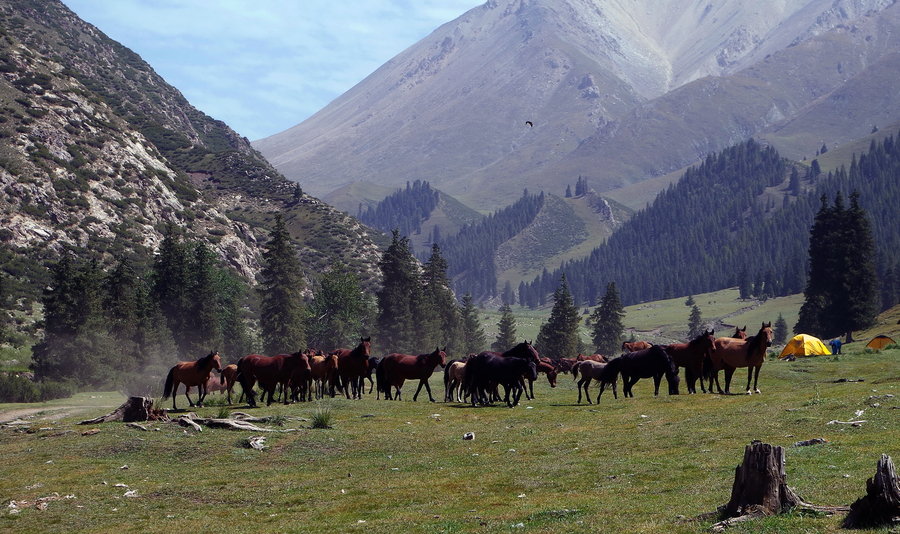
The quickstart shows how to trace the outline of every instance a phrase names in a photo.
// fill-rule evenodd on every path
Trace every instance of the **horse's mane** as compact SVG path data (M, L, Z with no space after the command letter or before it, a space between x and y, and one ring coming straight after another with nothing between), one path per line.
M217 355L218 355L218 351L213 351L213 352L196 360L196 364L201 367L204 366Z
M747 354L748 359L752 355L756 353L760 345L765 343L765 336L759 334L746 338L747 346L746 345Z

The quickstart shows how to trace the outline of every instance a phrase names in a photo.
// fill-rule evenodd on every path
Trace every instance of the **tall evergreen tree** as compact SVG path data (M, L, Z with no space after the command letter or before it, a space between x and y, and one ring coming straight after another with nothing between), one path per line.
M474 305L474 300L471 294L467 293L462 298L461 317L463 344L462 349L464 354L478 353L484 350L487 343L485 334L481 325L478 313L478 308Z
M309 308L308 337L311 346L327 350L349 346L361 337L368 337L374 317L374 304L362 289L358 276L342 265L336 265L324 274Z
M497 352L503 352L515 346L517 341L516 332L516 320L509 305L505 304L500 307L501 316L498 322L498 334L490 349Z
M574 304L565 275L563 275L558 286L553 295L554 304L549 318L541 327L536 342L537 347L542 355L554 359L565 357L572 357L580 352L581 344L578 328L580 321L578 309Z
M851 195L851 208L845 208L842 195L838 191L832 206L827 205L827 198L823 195L820 209L816 216L810 233L809 254L809 274L798 321L795 327L795 333L811 333L823 338L830 338L846 334L848 342L852 340L852 331L871 325L878 310L878 284L874 261L875 253L874 240L866 214L859 205L857 192Z
M692 339L703 333L705 329L704 326L700 308L696 305L694 305L691 310L688 325L688 337Z
M160 310L175 341L178 348L178 359L187 359L192 352L189 329L192 304L190 297L191 276L190 269L190 255L186 244L182 240L174 226L168 225L155 259L153 269L153 300L159 304Z
M419 322L421 318L420 307L422 299L422 289L418 265L410 250L408 237L401 237L399 230L393 230L392 235L392 242L382 256L379 264L382 274L382 286L376 293L379 312L376 324L378 338L377 343L387 351L415 354L420 349Z
M788 330L788 326L785 319L780 312L778 317L774 324L773 344L780 345L784 344L787 340Z
M432 253L425 265L422 273L423 293L422 319L421 323L424 327L424 346L421 350L435 346L446 347L448 351L455 352L460 351L462 342L459 311L447 275L447 263L441 254L440 248L435 242L432 246Z
M264 352L270 355L297 351L305 348L305 334L303 328L305 317L305 309L302 298L302 291L305 286L299 261L284 222L279 213L276 219L263 255L264 265L260 273L260 282L258 290L261 296L260 311L260 328Z
M221 317L221 304L218 297L219 289L218 285L219 277L215 263L216 259L214 254L205 243L194 243L191 256L190 269L191 277L188 291L191 308L191 312L188 316L188 323L189 327L186 333L187 346L191 355L202 356L214 350L222 350L223 336Z
M589 319L592 330L592 340L596 349L602 354L608 355L613 354L619 349L624 332L623 320L625 313L620 301L615 282L609 282L600 304L594 311Z
M248 286L232 272L224 269L219 269L216 284L219 313L218 318L222 335L221 351L226 358L235 359L252 352L258 352L255 348L245 320L244 304Z

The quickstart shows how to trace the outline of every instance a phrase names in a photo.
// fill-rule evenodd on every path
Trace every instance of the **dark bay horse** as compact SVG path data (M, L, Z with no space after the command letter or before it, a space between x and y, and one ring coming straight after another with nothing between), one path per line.
M758 386L758 380L759 372L764 361L767 347L771 346L773 338L773 332L770 323L763 323L758 333L743 340L732 338L716 338L715 343L715 351L711 354L710 363L709 391L712 392L712 383L715 378L718 392L723 393L718 381L718 370L725 370L725 389L724 394L730 394L730 382L734 372L739 367L748 367L747 394L760 393ZM753 389L751 389L751 379L753 379Z
M244 356L238 362L238 372L237 377L247 397L248 403L251 407L256 407L255 393L253 389L254 383L258 382L262 391L261 401L265 401L268 394L267 406L273 404L275 391L280 385L283 392L283 403L288 405L288 384L296 368L302 366L305 361L308 366L308 357L301 351L291 354L281 354L271 357L255 354Z
M213 369L221 371L221 361L218 351L214 351L209 354L194 361L183 361L178 363L170 369L164 384L163 399L167 399L170 395L173 400L173 410L177 410L175 400L179 384L185 384L185 395L191 407L196 406L187 394L191 386L198 386L198 406L202 406L203 401L207 393L206 384Z
M623 384L623 395L633 397L632 387L640 378L654 378L654 395L658 396L659 387L662 377L665 376L668 384L670 395L677 395L679 380L677 368L671 358L661 346L655 345L650 348L625 354L613 359L607 366L607 370L614 362L618 362L615 367L617 373L622 376Z
M706 358L711 358L715 347L714 329L703 333L687 343L675 343L663 346L664 349L677 366L685 368L685 377L688 393L696 393L696 380L700 379L701 391L706 392L703 377L703 364Z
M477 404L486 405L490 404L497 386L503 386L505 395L504 400L510 408L518 403L524 388L522 384L522 377L534 381L537 377L537 366L531 358L511 357L505 357L489 352L483 352L469 359L465 364L464 389L471 397L471 402L473 406Z
M353 349L341 348L330 353L338 357L338 364L337 373L341 381L341 386L345 394L346 398L350 399L352 394L352 398L361 400L363 391L363 381L368 372L368 366L370 354L371 340L370 336L365 338L360 338L360 344Z
M608 364L592 360L584 360L577 363L572 369L573 379L577 380L579 375L583 378L577 383L579 394L577 403L581 404L582 387L586 400L591 404L588 388L593 379L601 383L601 387L598 393L597 402L599 404L602 393L606 385L610 382L604 382L604 370ZM612 377L613 381L611 383L613 391L614 397L617 398L616 384L617 374L606 373L606 377Z
M435 402L428 381L438 364L443 368L446 362L446 356L445 349L438 348L431 353L415 355L392 353L384 357L380 362L377 369L378 387L380 391L384 392L386 400L390 400L395 396L397 400L401 400L401 390L405 380L420 380L412 401L417 401L418 395L424 385L431 402ZM392 394L391 388L395 388L395 394Z
M536 367L538 374L542 373L546 374L550 388L557 388L557 383L558 371L556 365L550 358L540 357L540 362ZM527 388L525 393L528 399L534 399L535 397L533 389L534 380L528 380Z

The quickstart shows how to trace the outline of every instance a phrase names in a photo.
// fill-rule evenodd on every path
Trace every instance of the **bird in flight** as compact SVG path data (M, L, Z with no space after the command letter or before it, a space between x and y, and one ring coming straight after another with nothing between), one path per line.
M526 125L530 127L533 127L533 122L529 120L530 121L526 121L525 124Z

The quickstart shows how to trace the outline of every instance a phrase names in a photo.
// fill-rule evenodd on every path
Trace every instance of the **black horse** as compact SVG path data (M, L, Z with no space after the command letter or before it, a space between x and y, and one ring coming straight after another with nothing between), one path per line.
M633 397L632 387L640 378L654 378L654 396L658 395L661 379L665 375L669 388L669 395L679 395L679 384L678 369L663 347L657 345L650 348L625 354L609 362L604 370L604 374L601 380L605 385L607 381L614 384L617 374L622 376L624 395ZM604 387L601 386L601 394Z
M491 403L493 393L499 385L504 387L504 400L509 407L514 407L518 403L524 389L522 382L522 377L534 381L537 377L537 365L529 359L514 357L503 357L485 351L469 359L466 363L463 388L470 396L473 407L477 404L486 405Z

